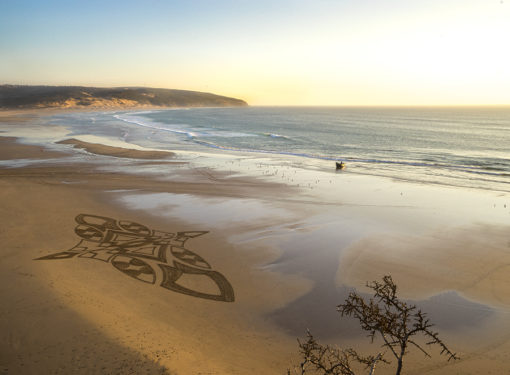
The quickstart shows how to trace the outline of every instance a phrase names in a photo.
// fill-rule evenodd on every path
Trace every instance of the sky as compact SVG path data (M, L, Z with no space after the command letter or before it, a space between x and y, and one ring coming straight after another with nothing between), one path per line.
M0 84L33 84L101 86L144 86L203 91L244 99L252 105L510 105L510 0L251 0L185 0L181 1L147 0L65 0L0 0Z

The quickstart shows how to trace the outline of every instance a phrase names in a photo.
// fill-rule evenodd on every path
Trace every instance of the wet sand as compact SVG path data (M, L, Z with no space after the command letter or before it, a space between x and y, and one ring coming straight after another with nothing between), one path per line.
M172 157L173 153L162 151L153 151L143 150L127 149L119 147L115 147L99 144L81 141L73 138L56 142L59 144L65 144L72 145L76 148L82 149L91 153L99 155L111 156L116 157L138 159L162 159Z
M175 191L207 194L213 184L192 170L189 174L190 183L170 183L125 175L98 173L93 166L47 166L6 169L0 170L0 190L2 233L1 259L2 277L1 361L2 371L9 374L54 373L167 373L185 374L206 373L230 374L269 373L279 368L285 369L289 360L287 348L294 348L294 338L274 334L265 323L265 312L288 301L300 292L306 282L298 280L284 280L281 276L264 273L251 267L271 255L259 252L255 254L242 254L226 241L229 229L217 230L189 240L187 247L207 261L214 270L223 274L235 289L235 303L199 298L143 283L117 271L111 263L88 259L33 260L72 248L80 239L75 232L75 217L81 213L134 221L160 231L209 231L210 227L157 216L140 210L130 211L113 202L107 190L121 189L156 192ZM254 189L254 184L241 180L231 182L213 193L224 195L233 190L243 196ZM184 285L194 290L203 287L190 281ZM27 147L21 147L16 154L25 158L29 155L21 153ZM267 193L273 195L274 187L268 186ZM207 284L203 291L214 294ZM258 186L259 194L266 190Z
M9 137L0 137L0 160L20 159L29 158L38 158L42 159L62 157L61 153L49 151L45 148L41 146L31 146L15 143L15 138Z
M322 340L372 351L354 322L340 320L335 307L352 287L364 292L364 283L391 272L404 297L411 299L428 311L442 337L463 359L452 364L433 351L433 359L425 359L417 352L410 355L406 370L409 374L476 374L484 372L503 373L509 372L510 326L509 226L505 225L507 196L490 195L479 198L475 193L386 182L368 184L363 176L331 175L331 182L308 190L282 183L280 177L264 178L220 170L221 160L198 166L179 159L130 161L121 165L117 149L84 145L104 159L76 164L65 161L76 150L66 149L61 152L17 143L13 138L3 138L0 147L1 159L57 159L62 162L0 168L1 276L0 370L10 374L63 373L282 374L297 358L296 336L302 336L308 327ZM224 299L219 292L229 289L204 277L182 277L179 290L162 287L163 269L143 257L137 258L153 266L154 274L140 262L127 266L123 257L101 260L75 255L69 258L34 260L74 248L84 236L93 240L93 233L80 231L77 216L82 213L112 219L117 232L127 235L120 223L131 221L162 232L208 232L188 239L184 247L192 253L172 252L177 261L196 270L215 272L216 280L226 280L232 288L234 301ZM128 171L162 167L167 172L148 175ZM246 168L252 168L259 162L243 159ZM147 244L129 249L147 252ZM169 258L157 264L176 266ZM89 251L96 245L86 241ZM381 374L392 373L381 366Z

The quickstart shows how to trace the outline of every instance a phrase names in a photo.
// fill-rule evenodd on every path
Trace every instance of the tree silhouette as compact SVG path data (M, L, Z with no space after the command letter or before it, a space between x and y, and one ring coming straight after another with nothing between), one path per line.
M376 337L380 337L383 342L382 348L387 350L376 355L362 356L351 348L344 349L336 348L318 343L308 330L306 342L298 341L300 354L303 360L295 372L299 374L312 373L326 375L356 375L355 367L361 364L370 375L375 374L376 366L379 362L390 364L383 356L389 351L397 362L395 375L401 375L405 356L408 352L410 347L415 347L430 358L430 355L424 347L415 340L415 335L423 335L427 340L425 346L439 346L442 354L448 356L448 361L458 359L457 355L451 351L439 337L437 332L431 330L433 325L422 311L415 306L399 300L397 296L397 288L390 275L388 275L383 277L382 282L376 281L366 284L375 294L367 301L355 292L351 292L345 302L337 306L337 310L344 316L352 317L358 320L362 329L369 332L369 337L372 343ZM289 375L292 371L288 370Z

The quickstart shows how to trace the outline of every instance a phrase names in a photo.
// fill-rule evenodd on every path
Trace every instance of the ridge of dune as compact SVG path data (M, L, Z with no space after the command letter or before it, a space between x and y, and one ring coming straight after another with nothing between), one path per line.
M94 87L72 86L36 86L14 85L0 85L0 109L55 108L69 109L98 108L123 108L146 107L231 107L246 106L247 104L244 100L203 92L158 88L136 87Z

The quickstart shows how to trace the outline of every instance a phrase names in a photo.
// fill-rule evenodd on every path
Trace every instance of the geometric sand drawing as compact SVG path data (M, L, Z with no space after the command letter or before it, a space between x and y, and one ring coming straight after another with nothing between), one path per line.
M35 260L57 260L78 257L98 260L110 263L119 271L137 280L151 284L156 284L157 279L160 278L160 286L172 291L196 297L219 301L234 302L234 292L232 286L222 274L211 269L210 265L200 256L185 248L185 244L188 239L197 237L209 233L205 231L177 232L173 233L152 230L141 224L129 221L119 221L106 217L84 214L79 214L75 219L78 224L75 228L75 232L81 239L79 243L69 250L38 258ZM210 288L206 291L193 290L193 287L183 285L180 281L186 279L193 285L193 280L200 278L203 284L204 276L206 281L217 293L210 293Z

